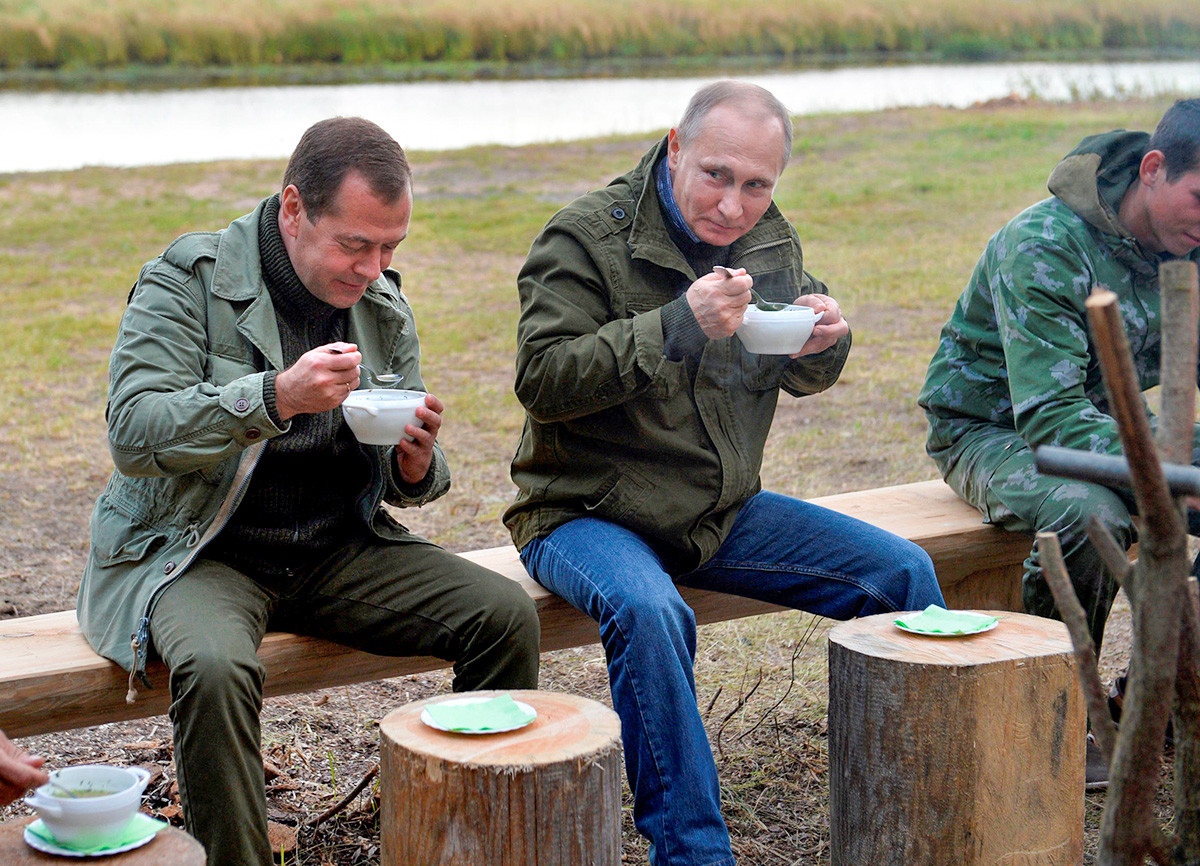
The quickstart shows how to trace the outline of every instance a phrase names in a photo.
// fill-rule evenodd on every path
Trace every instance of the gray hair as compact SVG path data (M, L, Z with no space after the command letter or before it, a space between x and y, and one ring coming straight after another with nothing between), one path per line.
M690 101L676 129L676 133L682 145L698 136L707 115L712 109L724 103L731 102L743 107L754 106L779 120L784 134L783 166L786 167L791 155L793 135L793 126L790 114L785 106L768 90L752 83L729 80L721 80L705 86L696 92Z

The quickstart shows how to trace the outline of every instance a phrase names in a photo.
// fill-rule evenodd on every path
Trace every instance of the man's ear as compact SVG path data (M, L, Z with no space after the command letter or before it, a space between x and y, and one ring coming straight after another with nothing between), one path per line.
M298 190L295 185L288 185L282 192L280 198L280 226L282 233L286 236L293 238L297 237L299 220L303 217L303 208Z
M1152 187L1157 185L1161 181L1166 181L1166 172L1165 157L1162 151L1156 150L1150 150L1143 157L1139 169L1139 178L1144 185Z
M667 154L668 160L668 166L672 171L676 170L678 164L680 147L680 141L677 129L673 128L669 130Z

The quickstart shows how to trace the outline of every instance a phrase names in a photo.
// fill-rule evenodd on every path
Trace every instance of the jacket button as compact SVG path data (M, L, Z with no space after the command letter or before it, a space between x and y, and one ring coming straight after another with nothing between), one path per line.
M261 435L261 431L257 428L251 428L246 430L244 434L245 439L252 441L257 440Z
M615 219L621 220L625 218L626 214L624 210L619 207L615 207L611 212L611 216Z
M174 569L177 564L173 561L168 561L163 568L163 574L170 574Z
M235 410L239 412L243 412L247 411L250 405L249 401L245 398L239 398L235 401L234 406Z

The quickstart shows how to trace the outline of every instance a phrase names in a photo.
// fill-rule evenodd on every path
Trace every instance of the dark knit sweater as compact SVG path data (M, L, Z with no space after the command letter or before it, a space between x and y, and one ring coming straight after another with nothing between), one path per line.
M207 556L224 562L265 583L278 585L281 590L292 577L305 572L364 530L355 515L355 502L369 486L370 463L346 424L340 409L291 417L289 432L272 439L264 450L242 501L224 528L205 551ZM347 313L314 297L301 282L288 257L278 226L279 201L277 195L267 202L259 230L259 248L264 279L275 308L285 368L310 349L345 338ZM264 399L271 414L276 415L273 374L267 374L264 383Z

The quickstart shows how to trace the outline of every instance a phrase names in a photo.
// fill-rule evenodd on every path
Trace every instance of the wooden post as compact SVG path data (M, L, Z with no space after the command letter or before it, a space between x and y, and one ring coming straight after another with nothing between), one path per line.
M832 866L880 866L914 864L1075 866L1083 861L1085 714L1070 639L1062 623L1023 614L994 611L1002 620L992 631L961 637L929 637L905 633L893 624L897 614L883 614L838 624L829 634L829 735Z
M539 717L531 724L514 732L480 735L445 733L420 721L421 708L440 697L412 703L390 713L381 723L381 866L474 866L493 863L508 866L618 866L621 858L620 809L621 781L620 721L614 712L598 702L568 694L534 691L513 691L508 694L535 707Z

